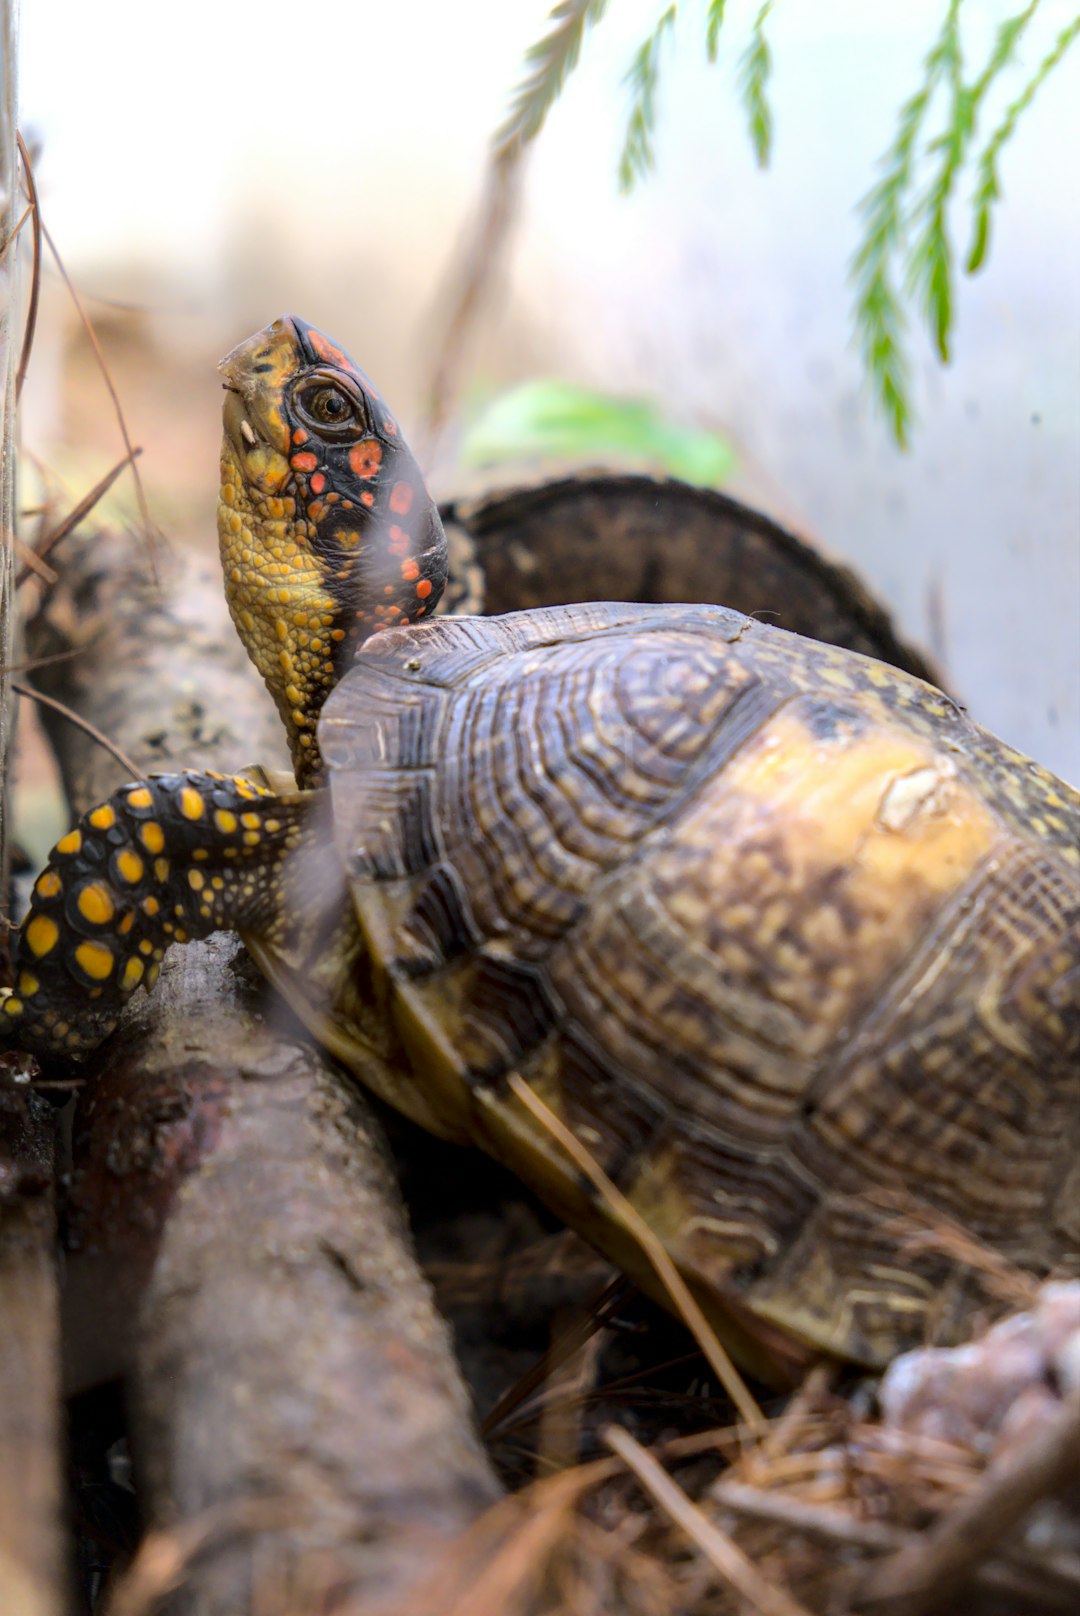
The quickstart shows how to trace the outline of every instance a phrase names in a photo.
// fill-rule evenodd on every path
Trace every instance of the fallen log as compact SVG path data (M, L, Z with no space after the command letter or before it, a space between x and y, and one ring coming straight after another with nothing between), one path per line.
M55 1255L56 1223L54 1196L55 1116L46 1099L5 1081L0 1088L0 1485L0 1611L26 1616L58 1616L65 1607L65 1564L61 1533L59 1322Z
M432 1554L488 1504L498 1490L478 1442L447 1334L412 1256L403 1214L374 1115L348 1078L274 1008L236 940L220 936L175 952L152 999L140 994L95 1064L76 1131L67 1238L70 1275L65 1306L66 1377L72 1390L123 1372L129 1381L133 1459L151 1546L138 1571L168 1566L152 1591L183 1590L177 1610L231 1616L287 1589L290 1616L323 1609L328 1593L384 1603L430 1569ZM230 630L217 576L158 559L159 591L131 545L100 537L72 548L34 634L36 655L80 647L80 655L49 667L49 691L107 733L142 770L183 765L230 770L252 759L274 763L281 751L280 725ZM72 805L81 811L125 778L116 761L71 725L51 723Z

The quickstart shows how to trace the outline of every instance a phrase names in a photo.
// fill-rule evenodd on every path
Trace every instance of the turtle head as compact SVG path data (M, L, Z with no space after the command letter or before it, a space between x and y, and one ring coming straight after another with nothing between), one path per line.
M286 724L298 781L309 784L321 770L315 727L325 696L351 661L358 644L378 630L421 620L434 610L447 578L446 542L438 512L396 421L371 383L340 347L297 317L282 317L234 349L219 365L226 389L219 511L219 533L227 599L234 621Z

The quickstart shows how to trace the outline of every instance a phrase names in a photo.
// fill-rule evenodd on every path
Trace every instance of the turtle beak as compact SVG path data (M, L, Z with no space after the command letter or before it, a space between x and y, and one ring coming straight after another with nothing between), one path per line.
M289 437L282 409L285 390L304 362L300 334L292 317L283 316L233 349L218 365L227 393L224 409L225 431L237 452L244 454L260 446L268 446L283 455L288 453Z

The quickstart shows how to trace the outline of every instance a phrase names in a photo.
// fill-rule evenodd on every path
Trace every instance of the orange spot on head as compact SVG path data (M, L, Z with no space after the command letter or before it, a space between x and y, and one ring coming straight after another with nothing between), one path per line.
M403 562L401 568L401 575L404 580L410 582L416 580L419 575L419 569L418 564L414 559L410 559Z
M384 595L391 596L394 592L394 584L387 584L384 588Z
M329 363L337 365L355 375L355 368L344 352L314 328L309 328L308 337L314 351L323 359Z
M360 497L361 503L367 507L371 507L374 503L374 495L370 490L366 490L361 493ZM352 508L351 503L347 503L345 508Z
M309 436L308 432L303 427L298 427L293 430L292 436L292 440L295 445L300 445L307 441Z
M290 463L294 469L304 471L313 471L317 464L316 456L309 452L303 452L292 455Z
M415 587L415 592L418 598L425 601L431 593L433 587L431 581L425 578L418 581Z
M387 609L387 616L394 617L401 615L401 607L395 604L392 604Z
M382 455L381 445L374 439L365 439L351 447L349 454L349 462L352 469L359 478L368 479L377 476L381 465Z
M397 514L402 515L407 514L412 507L414 495L412 486L406 482L398 481L394 485L390 495L389 504L390 509Z
M310 480L310 487L312 492L316 494L321 494L325 487L325 476L321 473L315 473Z

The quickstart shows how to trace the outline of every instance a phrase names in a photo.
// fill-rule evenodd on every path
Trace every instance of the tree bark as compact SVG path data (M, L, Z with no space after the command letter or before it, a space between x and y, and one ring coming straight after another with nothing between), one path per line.
M385 1604L430 1570L433 1555L492 1499L497 1489L478 1441L445 1329L416 1266L377 1122L351 1082L275 1007L235 939L220 936L172 952L153 997L139 994L97 1063L98 1075L77 1127L68 1237L70 1277L64 1314L69 1384L82 1387L122 1370L129 1376L133 1459L148 1525L199 1547L172 1577L172 1611L227 1616L254 1608L321 1611L329 1590ZM162 588L156 592L130 546L100 540L72 547L35 639L37 654L78 643L82 654L50 668L50 690L100 727L143 769L185 765L231 770L253 760L275 763L282 747L280 725L228 624L218 579L159 560ZM124 777L116 762L67 725L57 736L65 777L78 809L106 795Z

